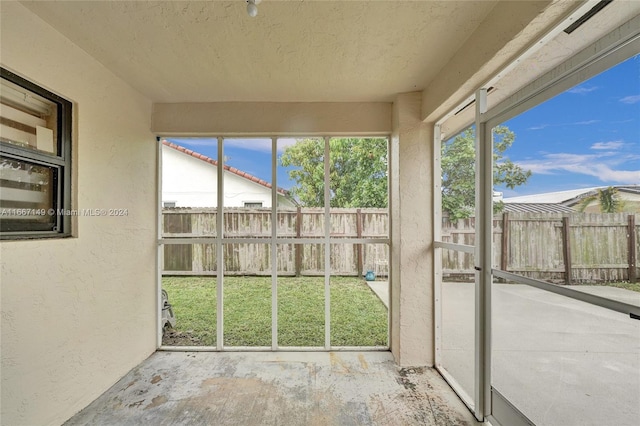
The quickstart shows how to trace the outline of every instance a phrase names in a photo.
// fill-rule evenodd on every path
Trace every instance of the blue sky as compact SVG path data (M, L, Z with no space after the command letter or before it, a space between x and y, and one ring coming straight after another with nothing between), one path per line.
M272 181L271 157L272 143L271 138L227 138L224 143L224 150L225 164L231 166L260 178L268 182ZM217 160L217 140L210 138L165 138L165 139ZM277 187L288 189L294 184L288 177L288 172L292 167L286 168L279 166L277 172ZM277 142L277 151L279 157L286 147L294 144L296 140L291 138L280 138Z
M504 123L516 134L515 144L505 153L512 161L534 173L526 185L511 189L496 187L506 197L575 189L587 187L627 184L640 184L640 54ZM225 154L227 164L271 182L271 139L225 139ZM216 139L200 138L181 139L169 138L169 140L217 160L217 143ZM293 184L288 177L287 170L279 166L277 176L279 188L290 188ZM295 143L295 139L278 139L278 155L289 145Z
M625 184L640 184L640 54L600 74L530 110L504 123L516 134L516 141L506 154L512 161L534 173L526 185L510 190L506 188L495 188L504 192L505 197L592 187Z

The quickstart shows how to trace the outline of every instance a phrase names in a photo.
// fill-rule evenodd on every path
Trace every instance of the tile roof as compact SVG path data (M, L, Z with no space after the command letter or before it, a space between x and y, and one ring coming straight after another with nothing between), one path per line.
M167 146L178 151L218 167L218 161L199 153L168 141L162 140L163 145ZM231 166L224 165L224 170L268 188L273 188L271 183ZM278 193L285 196L289 196L289 191L281 188L277 188Z

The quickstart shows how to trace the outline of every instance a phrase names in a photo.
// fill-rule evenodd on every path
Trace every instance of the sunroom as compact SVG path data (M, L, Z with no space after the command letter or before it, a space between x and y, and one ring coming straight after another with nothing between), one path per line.
M156 354L186 358L191 353L238 357L257 352L273 356L331 357L329 365L343 368L338 353L364 366L381 359L415 372L426 368L453 389L469 418L499 424L632 424L640 415L640 303L634 299L616 300L512 272L495 261L492 128L640 53L640 4L632 1L234 1L13 1L0 3L1 131L0 221L2 340L2 423L8 425L63 424ZM453 242L443 237L441 144L470 126L475 126L475 201L473 238ZM374 212L369 204L336 206L332 203L343 189L332 178L337 146L346 140L361 144L383 143L385 201ZM197 276L211 287L209 336L196 344L172 345L163 340L163 294L170 276ZM382 337L364 342L342 338L337 288L346 275L362 284L369 269L382 285ZM321 168L319 203L283 202L289 192L279 189L284 146L315 143ZM194 164L207 165L212 172L211 204L181 212L178 195L166 196L168 161L163 148L172 144ZM595 333L575 327L562 328L560 349L547 347L548 335L528 330L525 314L552 303L567 309L545 312L548 330L581 318L563 314L580 311L602 328ZM234 325L229 308L234 277L259 276L266 292L258 316L243 298L241 319ZM318 304L303 310L295 296L285 306L286 280L310 270L308 280L318 283ZM238 171L234 144L261 150L268 177ZM464 288L449 285L442 259L457 256L475 268ZM638 214L624 235L629 266L621 280L637 280ZM248 208L264 220L260 233L231 233L224 218L245 214ZM505 284L541 304L499 311ZM240 176L264 192L231 202L227 182ZM208 216L202 228L175 232L166 224L177 215ZM267 327L257 341L228 338L253 319ZM346 424L387 424L367 410L352 418L341 408ZM308 342L295 339L307 330L300 326L312 310L319 320ZM142 416L172 405L156 399L135 407ZM167 259L173 252L188 256L187 268ZM308 417L289 420L289 424L332 422ZM640 83L629 81L629 93L639 95ZM286 341L285 323L299 326ZM384 224L384 231L366 231L372 222ZM116 421L103 410L98 422ZM306 267L307 257L316 259L317 268ZM567 361L569 352L588 361ZM414 417L408 424L425 424L425 418ZM283 314L289 305L296 309L289 319ZM589 346L594 339L602 339L604 346ZM264 255L260 268L250 261ZM227 265L238 255L237 270ZM185 315L174 305L177 321ZM211 256L194 259L206 249ZM608 341L608 330L620 339Z

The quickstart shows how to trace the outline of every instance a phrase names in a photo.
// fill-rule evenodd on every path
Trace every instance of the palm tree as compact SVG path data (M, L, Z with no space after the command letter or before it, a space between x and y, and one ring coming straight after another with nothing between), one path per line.
M583 212L590 203L594 201L599 201L600 211L603 213L614 213L619 212L623 209L623 204L618 195L618 190L614 187L608 187L603 189L597 189L597 192L583 199L579 206L579 211Z

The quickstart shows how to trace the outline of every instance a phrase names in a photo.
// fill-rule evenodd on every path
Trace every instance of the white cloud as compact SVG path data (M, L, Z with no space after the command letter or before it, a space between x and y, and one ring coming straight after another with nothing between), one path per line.
M596 86L587 87L583 86L578 86L568 90L568 93L579 94L583 95L589 93L598 89L598 87Z
M272 142L270 138L226 138L224 141L224 146L243 149L247 150L267 153L271 153L272 146ZM176 143L182 146L189 147L194 150L198 147L206 146L209 147L217 147L217 138L167 138L166 140ZM277 141L277 151L282 152L287 147L295 144L298 139L292 138L279 138Z
M167 141L172 142L182 146L208 146L213 147L217 146L217 138L166 138Z
M272 142L270 138L251 139L249 138L230 138L228 139L224 139L224 146L226 147L243 149L252 151L256 151L266 153L271 153Z
M532 126L534 127L530 127L526 130L540 130L546 128L550 126L549 124L540 124L542 125Z
M527 130L541 130L550 127L572 126L579 125L589 125L597 123L598 123L602 120L582 120L584 121L579 121L566 123L548 124L547 123L534 126L527 128Z
M590 148L590 149L595 150L616 150L621 148L624 146L624 142L619 140L617 141L597 142L593 144Z
M635 184L640 182L640 171L636 170L627 171L623 170L613 170L609 168L605 165L597 165L594 172L592 176L599 177L601 181L608 182L621 182L627 184Z
M230 139L225 139L224 143L226 147L231 147L267 153L271 153L272 146L272 142L270 138L261 138L257 139L245 138L232 138ZM277 138L277 152L283 152L288 147L295 144L298 139L292 138Z
M625 119L627 120L612 121L609 123L614 124L620 124L627 123L635 121L634 119Z
M600 120L586 120L584 121L573 122L571 123L567 123L564 125L587 125L594 124L600 122Z
M634 95L630 96L627 96L620 99L620 102L627 104L634 104L640 102L640 95Z
M277 151L279 152L283 152L285 148L286 148L293 145L297 142L297 139L293 138L280 138L279 140L278 138Z
M552 175L561 172L567 172L596 177L603 182L612 182L624 184L634 184L640 182L640 170L617 170L616 167L629 161L637 161L640 157L637 155L620 155L616 152L600 152L596 154L547 153L541 155L540 159L518 162L516 163L526 170L530 170L535 174L543 174Z

